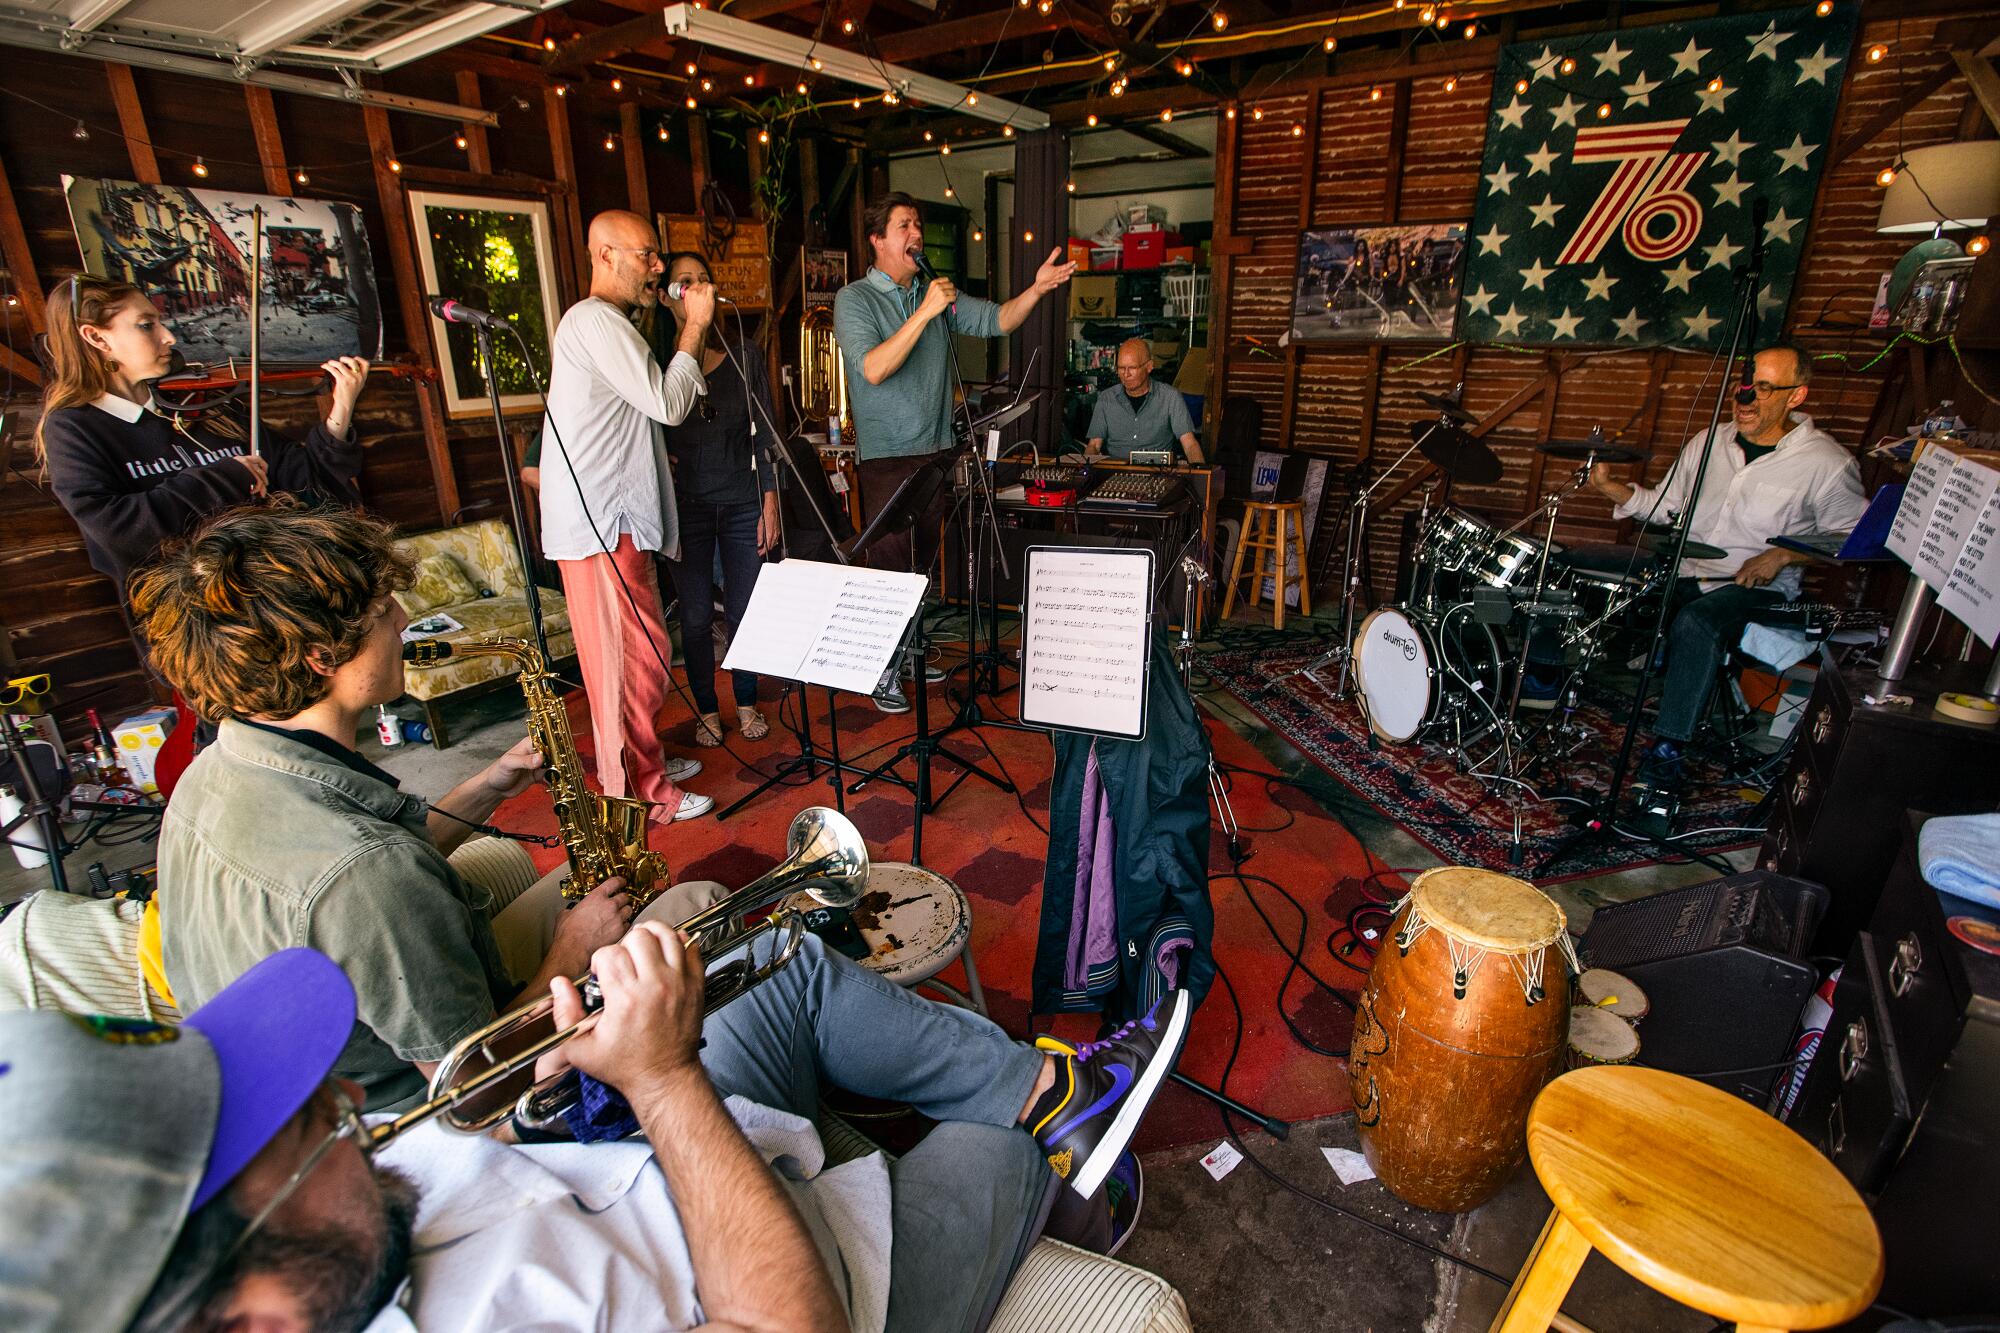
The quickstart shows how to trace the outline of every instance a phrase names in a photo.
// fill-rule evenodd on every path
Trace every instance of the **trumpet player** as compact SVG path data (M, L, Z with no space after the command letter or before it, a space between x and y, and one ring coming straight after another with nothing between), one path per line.
M401 791L395 779L353 750L358 727L403 689L400 632L408 621L393 595L410 584L411 570L386 526L350 511L279 505L225 513L167 552L133 581L133 610L161 671L200 714L220 724L216 741L188 767L163 822L158 855L164 890L157 895L164 976L183 1009L203 1003L258 959L289 946L325 951L356 981L361 999L357 1027L333 1071L360 1084L369 1110L397 1108L419 1099L435 1061L523 994L545 994L551 978L583 973L591 951L620 937L636 913L617 878L600 883L566 913L554 873L489 920L489 898L455 873L446 857L506 799L532 783L542 760L525 740L435 803ZM659 897L652 906L675 922L705 903L695 890Z

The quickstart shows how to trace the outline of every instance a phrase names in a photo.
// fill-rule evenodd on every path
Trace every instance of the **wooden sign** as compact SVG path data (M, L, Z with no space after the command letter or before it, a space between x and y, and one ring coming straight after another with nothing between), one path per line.
M772 274L766 225L760 222L736 220L726 242L718 242L701 216L660 214L657 222L668 251L693 251L706 255L717 290L745 309L768 309L772 300Z

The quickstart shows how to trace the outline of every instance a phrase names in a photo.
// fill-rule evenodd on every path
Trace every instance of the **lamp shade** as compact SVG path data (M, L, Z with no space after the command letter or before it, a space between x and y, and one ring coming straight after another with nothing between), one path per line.
M1910 150L1884 196L1877 226L1879 233L1925 233L1937 228L1978 228L2000 212L2000 139L1939 145Z

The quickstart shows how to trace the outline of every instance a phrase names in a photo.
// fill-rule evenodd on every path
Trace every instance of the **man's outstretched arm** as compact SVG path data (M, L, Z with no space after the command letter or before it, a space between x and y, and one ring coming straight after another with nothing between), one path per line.
M1048 259L1041 265L1029 286L999 308L998 321L1001 333L1008 334L1018 328L1041 298L1069 281L1077 266L1071 262L1062 262L1063 249L1053 248Z

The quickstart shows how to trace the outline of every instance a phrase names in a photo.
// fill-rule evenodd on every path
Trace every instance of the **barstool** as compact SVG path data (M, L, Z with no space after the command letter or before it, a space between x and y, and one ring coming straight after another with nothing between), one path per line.
M1288 579L1287 538L1296 543L1298 560L1297 580L1301 615L1311 615L1308 575L1306 571L1307 547L1303 534L1303 505L1301 501L1272 502L1246 501L1241 534L1238 541L1222 613L1225 619L1233 609L1246 551L1257 550L1247 602L1250 607L1257 607L1264 577L1274 578L1273 626L1282 631L1285 616L1286 588Z
M1790 1129L1735 1096L1686 1077L1633 1065L1583 1068L1556 1079L1535 1099L1526 1134L1531 1162L1555 1208L1488 1333L1539 1333L1549 1327L1581 1265L1593 1247L1645 1285L1716 1318L1736 1321L1739 1333L1818 1329L1842 1323L1868 1307L1883 1279L1881 1238L1863 1201L1836 1168Z
M968 896L951 879L923 867L903 863L876 862L871 865L866 893L854 909L855 924L868 953L857 960L863 967L907 989L930 989L956 1004L984 1015L988 1010L970 946L971 910ZM955 961L962 964L966 986L963 992L938 976ZM787 903L807 912L815 905L807 894L800 894Z

